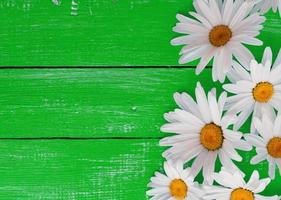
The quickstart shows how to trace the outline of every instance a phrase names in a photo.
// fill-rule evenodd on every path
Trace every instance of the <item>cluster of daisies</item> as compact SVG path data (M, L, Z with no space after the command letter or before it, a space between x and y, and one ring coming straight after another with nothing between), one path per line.
M147 194L153 200L279 200L281 197L277 195L268 197L260 195L271 181L275 179L276 167L281 171L281 50L274 63L271 48L267 47L264 51L262 61L258 63L252 54L244 45L262 45L262 41L256 38L259 34L266 17L261 15L271 8L281 14L281 0L193 0L195 12L188 12L193 17L188 17L178 14L176 18L180 21L174 26L174 31L185 35L172 40L173 45L185 45L181 51L180 63L187 63L200 58L196 71L198 75L212 59L212 79L223 83L227 77L229 82L223 85L224 92L218 95L215 89L205 92L199 81L195 89L195 99L186 93L175 93L174 98L179 108L164 115L165 120L169 122L161 127L161 132L174 133L175 135L164 138L160 141L160 145L170 147L161 155L168 160L164 164L164 174L157 171L148 186ZM254 147L256 154L250 159L250 164L257 164L264 161L268 161L268 178L260 179L258 171L254 171L248 181L245 180L245 174L236 166L235 162L243 162L242 158L238 151L251 151ZM250 133L246 134L239 131L241 127L249 118L251 122ZM195 180L202 170L204 182L199 184ZM220 172L215 170L216 163L220 163Z

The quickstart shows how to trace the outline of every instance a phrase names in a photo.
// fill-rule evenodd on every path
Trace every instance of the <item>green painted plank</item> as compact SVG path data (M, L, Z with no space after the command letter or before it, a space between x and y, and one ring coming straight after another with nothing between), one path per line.
M71 16L71 0L64 0L60 6L53 5L50 0L1 0L0 5L0 28L0 66L78 66L82 65L87 66L122 66L177 65L178 55L180 47L173 47L169 44L170 40L179 35L171 31L176 22L175 14L180 13L185 14L192 9L192 1L184 0L124 0L120 1L102 0L95 0L79 1L78 16ZM260 37L264 42L266 46L272 46L275 52L279 50L281 21L278 14L269 13L267 15L268 19ZM251 48L257 57L260 57L264 47ZM188 65L195 65L195 62Z
M86 200L90 199L101 200L107 199L114 200L141 200L145 199L146 186L154 172L162 169L162 163L161 152L164 150L158 146L158 140L12 140L0 141L0 172L1 176L0 187L0 199L11 200L19 199L22 200L31 200L46 199L55 200L59 199L76 200ZM271 183L264 194L280 194L280 176L278 175L276 180ZM250 174L254 167L248 165L248 159L239 165L242 169ZM255 166L258 170L263 171L261 177L265 177L267 168L264 162L263 164Z
M172 97L174 92L179 91L186 91L193 94L197 81L201 81L204 86L209 89L214 86L211 80L210 68L205 70L200 76L196 76L193 69L175 69L171 68L153 69L145 69L142 68L138 69L27 69L9 69L1 70L0 77L0 138L14 137L18 138L25 137L157 137L165 135L159 131L159 127L164 123L163 114L175 108L176 106Z
M102 200L106 199L111 200L128 200L137 199L141 200L145 199L145 194L146 186L155 169L159 169L162 161L161 155L161 148L157 146L157 141L141 140L46 140L37 141L31 140L16 140L12 141L0 141L0 171L1 175L0 188L0 199L11 200L19 199L22 200L32 200L45 199L56 200L60 199L71 200Z

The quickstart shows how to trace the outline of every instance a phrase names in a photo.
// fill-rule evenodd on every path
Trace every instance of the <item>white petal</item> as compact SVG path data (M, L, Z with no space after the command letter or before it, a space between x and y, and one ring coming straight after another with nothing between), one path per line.
M198 81L197 86L195 92L196 97L198 105L199 110L203 119L204 119L205 123L210 123L212 120L210 112L209 105L207 100L206 95L200 83Z
M188 112L180 109L175 109L175 113L179 116L181 122L188 124L191 124L192 126L199 127L203 127L204 125L204 124L200 119Z
M268 141L270 138L268 134L269 133L264 131L264 129L267 127L264 127L264 126L260 120L260 119L257 118L253 118L253 122L255 127L258 131L261 136L266 140L264 141Z
M240 173L242 173L237 166L235 166L233 162L228 158L224 151L220 150L219 153L219 158L221 162L223 167L232 171L236 171Z
M275 61L273 65L273 69L274 68L280 65L281 63L281 48L278 53L277 58L276 57ZM279 2L281 2L280 0Z
M199 111L198 107L196 103L193 99L189 94L185 93L179 94L181 93L175 93L174 96L174 98L177 104L180 108L185 110L188 111L192 112L193 114L199 118L201 117L201 115Z
M235 61L233 61L232 65L234 70L239 74L241 80L246 80L251 81L251 77L249 73L245 70L245 68L240 65L240 64Z
M212 176L214 172L215 163L217 156L217 151L209 151L207 156L204 162L203 170L204 182L205 180L208 184L212 184L213 182L213 176Z
M212 26L207 19L203 16L195 12L189 12L189 14L198 20L205 26L210 29L212 28Z
M274 123L273 132L274 136L279 137L281 137L281 114L277 116Z
M255 165L265 160L267 155L267 152L265 151L262 153L258 154L253 157L252 158L250 162L252 165Z
M232 144L225 139L223 145L223 147L222 147L224 151L228 157L239 162L243 161L242 160L242 157L237 153Z
M253 110L254 106L254 102L253 104L246 106L248 107L242 107L244 108L242 112L238 115L237 121L234 126L234 130L239 130L243 124L244 124L251 114Z
M273 158L270 158L269 161L269 169L268 170L269 176L271 179L275 179L275 163Z
M171 133L186 134L193 134L197 132L198 134L201 129L200 127L195 127L190 124L178 123L170 123L168 124L164 124L161 128L160 130L163 132Z
M197 176L198 172L199 173L203 166L204 160L205 160L207 156L207 152L209 152L205 149L203 149L199 154L195 160L194 161L191 168L191 173L195 176Z
M217 25L217 21L216 17L212 12L212 11L208 5L202 0L197 0L197 3L199 4L197 4L199 8L202 12L204 14L205 18L209 20L209 21L213 26Z
M224 132L224 137L229 140L232 141L237 141L241 139L242 135L242 133L237 131L234 131L226 129L227 130L222 131Z
M271 70L269 78L270 82L275 85L275 84L279 84L281 81L280 75L281 71L281 65L279 65L276 67L272 70Z
M235 149L243 150L244 151L248 151L252 150L252 146L247 142L243 140L238 140L240 141L233 141L232 144L233 145Z
M201 73L202 71L214 56L215 52L214 48L211 48L206 54L202 55L202 57L196 69L196 73L197 75Z
M214 176L215 181L221 185L225 187L232 188L234 189L243 186L244 182L240 179L236 177L232 174L227 171L222 170L220 173L215 173Z
M214 123L218 125L221 125L221 113L219 111L218 102L217 104L216 96L213 95L212 92L209 92L208 95L208 99L210 111L212 118Z
M246 188L250 190L250 191L254 191L259 185L260 184L259 179L259 175L258 171L255 170L252 174L247 184L246 183Z
M222 92L218 100L218 103L219 111L222 115L223 109L224 111L224 106L226 102L227 98L227 93L226 92Z
M228 127L229 126L234 124L234 122L235 124L237 120L237 116L235 115L231 115L227 114L223 116L221 121L222 127L223 129L227 129Z
M227 1L225 1L225 6L223 14L223 19L225 23L225 24L229 24L231 19L233 5L233 1L231 0Z
M258 187L253 190L251 190L255 193L260 193L264 191L264 190L270 182L271 181L270 178L266 178L261 180L260 179Z
M183 54L179 60L179 64L184 64L190 62L199 58L203 55L208 51L209 47L207 44L206 46L204 46L193 51L189 53Z
M252 145L256 147L265 147L265 146L264 142L262 138L254 134L244 134L244 137L246 140L247 141Z
M266 61L270 61L269 65L271 66L272 64L272 52L270 47L266 47L264 51L264 52L262 60L262 64L265 65Z
M254 57L252 53L245 47L241 44L240 44L236 46L238 47L233 49L233 53L234 55L241 64L247 69L249 69L249 65L251 60L255 58Z
M200 23L199 22L195 20L180 14L177 14L176 17L180 22L184 23L188 23L200 25Z
M170 179L172 179L179 178L179 174L178 173L173 167L172 165L171 167L171 163L167 162L164 162L164 168L165 172Z

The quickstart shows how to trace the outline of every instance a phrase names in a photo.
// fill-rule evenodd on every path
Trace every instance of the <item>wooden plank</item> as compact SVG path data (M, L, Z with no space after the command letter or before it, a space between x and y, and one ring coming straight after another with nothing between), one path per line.
M1 141L0 171L1 175L0 188L0 199L10 200L21 199L31 200L46 199L54 200L61 199L74 200L81 199L86 200L90 199L101 200L108 199L112 200L139 199L145 199L145 194L146 186L155 169L159 169L162 161L160 154L161 149L158 145L156 140L82 140L43 140L39 141L29 140Z
M175 91L186 91L193 94L197 81L201 81L204 86L209 89L214 86L211 78L210 69L208 69L199 76L194 75L194 69L145 69L141 68L139 69L27 69L9 69L1 70L0 77L0 137L4 138L11 137L15 138L28 137L158 137L164 134L159 132L159 127L164 123L163 116L164 113L173 109L176 107L172 96Z
M89 199L102 200L106 199L115 200L141 200L145 199L146 186L154 172L162 169L162 163L161 152L164 150L158 146L158 140L149 140L38 140L2 140L0 144L0 171L1 175L0 188L0 199L11 200L17 199L26 200L51 199L49 200L65 199L72 200L77 199L81 199L85 200ZM281 194L280 189L280 175L272 182L264 194ZM250 175L254 167L249 165L247 159L239 166ZM265 164L255 166L261 173L261 177L266 177L266 165Z
M158 65L156 66L169 65L178 65L178 53L181 47L173 47L169 44L171 39L178 35L172 32L172 28L176 22L175 14L180 13L185 14L192 9L192 1L182 0L171 0L167 1L161 0L124 0L120 1L102 0L96 0L80 1L78 8L77 15L71 15L71 0L62 1L61 6L56 6L49 0L25 0L1 0L0 5L0 23L1 27L0 32L0 48L1 52L0 57L0 66L86 66L133 66L138 65L143 66ZM266 46L271 46L276 53L279 49L279 31L281 27L281 22L278 14L270 13L266 15L268 19L260 37L264 42ZM259 59L264 47L250 48ZM196 65L195 61L187 65Z

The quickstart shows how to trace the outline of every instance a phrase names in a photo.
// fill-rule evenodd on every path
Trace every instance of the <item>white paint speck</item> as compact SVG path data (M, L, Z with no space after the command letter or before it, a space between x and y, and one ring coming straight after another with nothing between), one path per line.
M52 0L53 4L56 5L60 5L61 4L61 0Z

